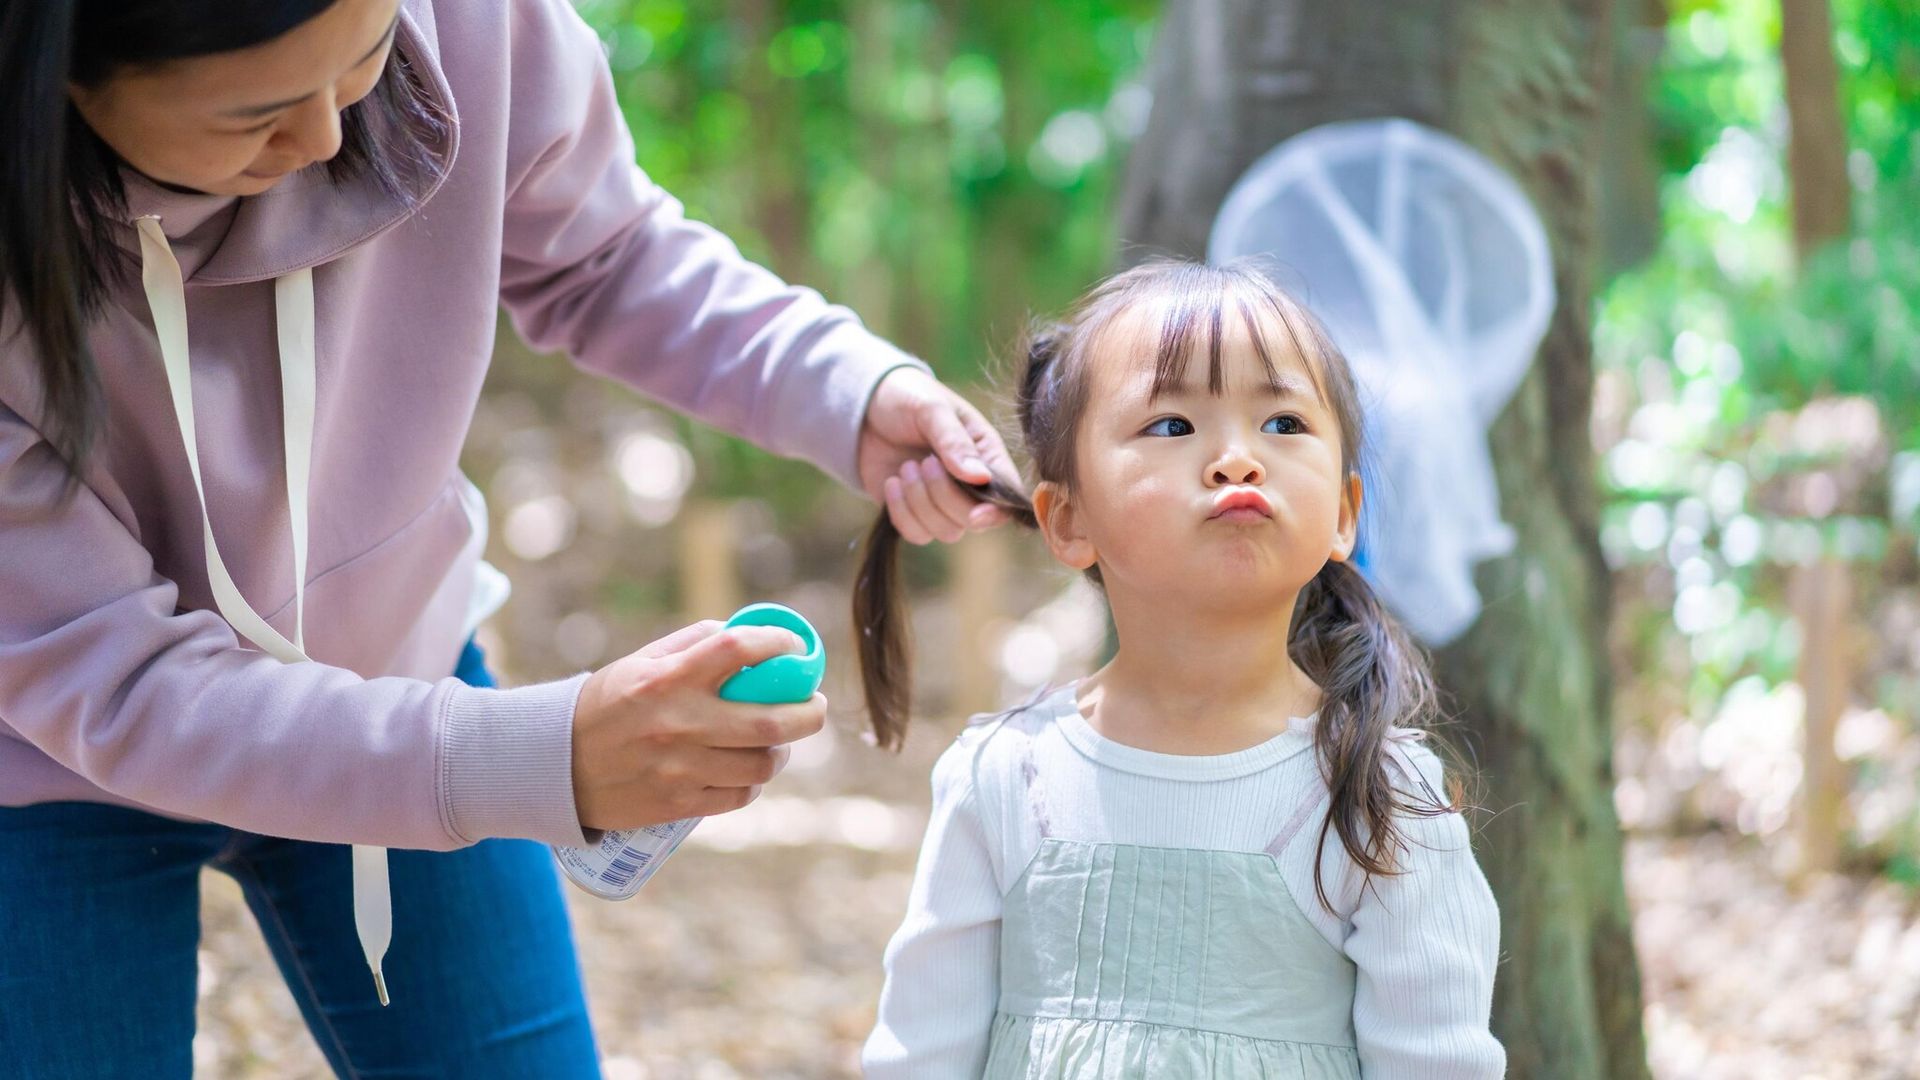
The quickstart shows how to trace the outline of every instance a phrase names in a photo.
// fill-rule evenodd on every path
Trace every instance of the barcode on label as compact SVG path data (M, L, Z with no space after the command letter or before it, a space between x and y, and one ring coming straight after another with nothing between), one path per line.
M605 884L614 889L624 888L640 870L644 868L652 859L650 854L626 848L618 856L614 857L601 876Z

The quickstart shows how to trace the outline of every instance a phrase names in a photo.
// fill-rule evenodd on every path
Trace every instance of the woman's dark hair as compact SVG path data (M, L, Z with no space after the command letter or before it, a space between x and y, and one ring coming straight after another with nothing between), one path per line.
M0 0L0 145L8 149L0 155L0 318L17 304L19 328L35 339L41 396L40 432L70 466L70 489L97 435L99 412L97 374L87 346L87 329L111 286L130 270L130 258L115 237L129 228L119 159L83 120L69 99L69 86L95 87L124 71L246 48L272 40L330 8L332 0ZM405 194L409 177L432 166L432 146L446 133L447 119L431 102L397 47L374 91L342 114L342 150L327 165L335 181L363 174L395 194Z
M1175 260L1151 262L1115 275L1088 292L1061 322L1039 324L1028 335L1015 401L1020 435L1037 480L1071 488L1076 474L1075 437L1088 400L1090 358L1097 340L1122 311L1150 301L1165 310L1156 356L1155 395L1180 385L1198 344L1207 349L1209 391L1223 392L1224 321L1242 319L1270 380L1279 381L1268 336L1273 327L1283 330L1340 423L1343 475L1360 476L1362 415L1349 366L1315 318L1278 286L1255 261L1242 260L1219 267ZM1330 560L1299 594L1290 630L1289 654L1323 692L1313 743L1332 801L1319 837L1335 830L1350 857L1368 875L1393 875L1408 843L1396 815L1435 816L1460 809L1458 776L1444 801L1417 776L1407 777L1408 789L1420 788L1428 797L1403 796L1386 773L1391 729L1423 730L1438 717L1437 696L1425 656L1349 563ZM910 659L897 565L900 538L883 509L870 532L855 586L854 621L859 630L862 678L874 734L882 747L899 748L910 707ZM1038 527L1031 502L1009 483L968 487L977 499L1002 507L1026 527ZM1329 905L1316 863L1316 888L1323 904ZM1096 566L1086 571L1097 586L1101 580Z

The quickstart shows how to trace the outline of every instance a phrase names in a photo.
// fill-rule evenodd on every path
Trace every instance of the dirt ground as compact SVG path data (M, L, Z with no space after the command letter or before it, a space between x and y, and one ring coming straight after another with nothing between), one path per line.
M787 775L759 803L736 815L710 820L638 898L618 905L569 890L596 1029L611 1080L707 1080L853 1077L879 990L881 952L903 908L926 804L925 775L945 736L924 730L897 761L867 748L843 729L802 744ZM1646 1025L1654 1074L1662 1080L1892 1080L1920 1074L1920 901L1887 881L1832 877L1797 893L1780 884L1758 846L1710 836L1684 839L1637 838L1630 844L1628 874L1647 995ZM323 1077L327 1072L233 884L208 874L197 1061L203 1077Z

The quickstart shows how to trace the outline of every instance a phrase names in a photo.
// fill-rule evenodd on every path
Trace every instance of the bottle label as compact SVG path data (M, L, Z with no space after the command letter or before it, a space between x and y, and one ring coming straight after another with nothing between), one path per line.
M567 877L590 892L607 899L622 900L634 895L692 831L702 818L691 818L630 830L608 831L595 846L587 847L554 847L556 859Z

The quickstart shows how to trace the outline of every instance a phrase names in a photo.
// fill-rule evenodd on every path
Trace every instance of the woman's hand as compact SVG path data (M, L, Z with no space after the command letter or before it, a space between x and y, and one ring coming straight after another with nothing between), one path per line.
M784 653L806 651L802 640L789 630L760 626L726 627L712 620L689 626L595 672L583 686L574 715L572 771L579 822L586 829L625 829L736 810L750 802L787 761L787 744L822 729L827 701L818 692L807 702L783 706L726 702L717 695L721 685L740 669Z
M973 500L953 479L982 484L995 475L1010 479L1019 476L1000 437L974 406L920 369L902 366L882 378L871 400L860 436L857 468L863 490L886 508L902 538L917 545L936 540L955 542L969 531L995 527L1008 519L1002 510Z

